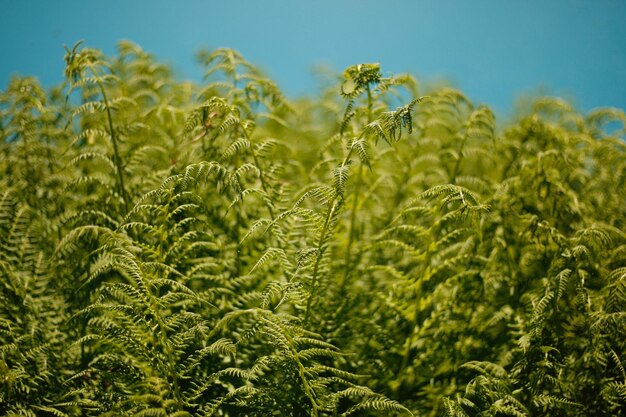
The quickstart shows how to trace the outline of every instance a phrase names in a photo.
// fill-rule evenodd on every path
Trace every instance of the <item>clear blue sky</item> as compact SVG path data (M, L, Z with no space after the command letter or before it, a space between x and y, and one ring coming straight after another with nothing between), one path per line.
M266 71L291 96L314 93L316 84L310 69L323 62L338 70L359 62L380 62L384 71L412 73L422 80L448 79L477 103L484 102L507 114L517 96L531 92L544 91L574 99L579 109L586 110L599 106L626 107L626 0L620 0L332 0L176 0L81 0L0 0L0 88L5 89L11 74L37 75L46 86L61 81L63 68L63 46L84 38L86 44L112 54L119 39L130 39L174 67L180 78L201 79L201 73L193 58L198 48L233 47Z

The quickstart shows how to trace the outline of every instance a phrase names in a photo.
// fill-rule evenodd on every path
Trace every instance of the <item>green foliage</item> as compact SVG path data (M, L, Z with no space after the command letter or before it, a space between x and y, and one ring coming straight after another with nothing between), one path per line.
M66 83L47 92L32 78L14 78L0 97L0 414L19 416L238 416L401 416L622 416L626 407L626 231L626 152L623 110L602 108L584 116L559 99L542 99L508 126L496 126L495 116L486 105L475 106L460 92L444 87L420 96L417 82L408 75L386 76L377 63L350 66L320 98L290 102L269 78L232 49L198 53L206 74L204 86L173 80L170 70L136 45L122 41L116 58L78 44L66 51Z

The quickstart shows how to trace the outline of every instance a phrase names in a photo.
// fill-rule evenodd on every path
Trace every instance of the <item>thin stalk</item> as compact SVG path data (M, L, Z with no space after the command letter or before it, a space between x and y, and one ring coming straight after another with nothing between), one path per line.
M323 255L323 247L330 224L330 222L338 206L336 203L338 195L336 193L329 205L322 230L317 245L317 255L313 271L312 280L312 291L308 298L305 313L304 322L307 324L314 296L317 290L318 280L317 276L319 272L320 263ZM354 150L351 148L343 161L341 166L342 168L346 166Z
M116 171L118 179L118 183L126 212L129 210L128 206L129 202L128 196L125 188L123 170L118 147L117 136L114 128L112 115L108 99L100 77L95 69L91 65L90 68L96 79L97 84L102 95L105 105L109 128L111 134L111 138L113 146L116 167Z
M348 242L346 250L345 263L345 271L340 286L340 293L344 293L347 279L351 271L352 255L352 246L354 241L356 225L356 217L359 201L361 188L360 185L362 179L363 169L363 165L361 162L358 169L355 183L354 202L351 212L348 236ZM367 97L368 101L367 108L367 124L371 123L372 119L372 113L373 103L370 85L367 83Z
M305 313L304 322L307 323L308 321L311 306L312 306L313 297L316 292L317 288L317 277L321 260L323 254L322 249L328 229L332 215L336 209L336 197L331 201L331 205L327 211L327 213L324 224L317 246L317 255L313 271L312 280L312 289L311 293L308 298Z
M305 394L309 400L311 405L311 417L318 417L319 413L319 406L315 398L315 393L313 388L308 380L306 375L307 373L305 367L300 360L299 355L297 351L294 347L294 342L292 338L287 334L283 333L288 342L288 346L292 357L296 364L298 368L298 372L300 379L302 383Z
M233 240L238 243L241 241L239 228L243 223L243 218L241 212L243 205L243 195L244 194L240 193L239 198L237 202L233 207L235 214L235 218L234 235ZM235 260L235 277L239 277L241 274L241 248L238 244L236 247ZM238 155L235 155L234 164L237 168L239 161ZM237 181L240 189L241 185L237 177Z
M354 203L351 212L347 246L345 260L345 272L340 285L340 293L344 293L347 279L351 271L352 255L352 246L354 241L356 225L356 217L360 194L360 189L359 185L362 175L363 165L360 163L357 173L357 177L355 183Z

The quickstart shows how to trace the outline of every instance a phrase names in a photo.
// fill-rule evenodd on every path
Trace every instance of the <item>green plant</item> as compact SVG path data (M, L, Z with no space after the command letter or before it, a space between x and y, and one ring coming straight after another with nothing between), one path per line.
M386 75L378 63L349 66L320 97L291 102L269 78L232 49L197 54L207 73L202 87L173 79L170 70L134 44L121 41L117 58L77 45L66 51L67 82L47 93L33 78L14 78L0 98L0 412L7 415L119 415L148 416L225 415L348 416L391 415L455 416L624 415L626 400L625 344L626 262L626 148L623 110L601 109L582 116L562 100L544 98L506 126L497 126L494 113L450 88L438 88L421 95L417 81L408 75Z

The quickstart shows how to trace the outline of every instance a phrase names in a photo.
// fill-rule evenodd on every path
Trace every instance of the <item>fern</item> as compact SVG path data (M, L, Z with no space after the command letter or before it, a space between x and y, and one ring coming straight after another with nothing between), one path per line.
M625 343L626 165L622 109L601 109L582 115L563 99L541 98L510 122L497 121L487 104L476 106L461 92L444 86L423 93L412 76L386 74L379 63L351 65L317 96L290 101L276 84L238 52L224 48L197 54L206 76L201 86L174 79L171 70L137 45L124 40L111 58L80 43L66 50L66 82L46 92L35 79L14 77L0 96L0 414L36 416L236 416L372 416L377 415L464 416L622 416L626 407Z

